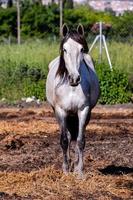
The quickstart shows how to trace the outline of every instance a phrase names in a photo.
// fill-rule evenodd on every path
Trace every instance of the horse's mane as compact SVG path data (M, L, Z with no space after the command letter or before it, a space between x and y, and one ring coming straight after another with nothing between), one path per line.
M78 30L71 30L62 40L60 46L60 60L58 69L56 75L58 75L62 78L67 76L68 73L65 65L64 57L63 46L65 42L68 42L66 41L70 38L72 39L83 46L83 51L84 53L88 53L88 46L84 36L80 35L77 31Z

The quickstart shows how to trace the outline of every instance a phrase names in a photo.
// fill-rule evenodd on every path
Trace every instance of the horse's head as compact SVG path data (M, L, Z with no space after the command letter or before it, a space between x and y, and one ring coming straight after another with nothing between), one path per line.
M83 53L87 53L88 52L88 48L87 43L84 37L84 29L82 25L77 26L77 30L69 31L68 27L65 24L62 29L63 40L62 40L60 48L61 49L60 64L59 69L58 71L60 75L64 76L64 74L65 72L68 76L69 82L71 86L76 86L80 83L81 79L79 71L80 66L81 62L83 59Z

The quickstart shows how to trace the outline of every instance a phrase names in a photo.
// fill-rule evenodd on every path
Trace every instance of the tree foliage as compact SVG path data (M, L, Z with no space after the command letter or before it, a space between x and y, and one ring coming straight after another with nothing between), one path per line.
M110 12L98 12L93 10L86 6L79 6L73 9L72 10L73 5L73 1L69 0L70 1L64 1L64 22L71 26L77 26L78 23L82 23L84 26L87 34L92 34L90 30L92 26L95 22L101 21L112 24L112 28L109 35L111 37L118 38L133 37L133 29L131 26L133 23L133 13L127 12L122 16L118 17L114 16L114 14ZM47 6L43 6L39 3L33 3L29 0L23 0L21 6L21 28L23 37L32 37L30 36L44 37L47 35L59 35L59 6L53 3L52 5ZM0 8L0 36L6 36L12 35L16 37L17 21L16 6L6 9Z

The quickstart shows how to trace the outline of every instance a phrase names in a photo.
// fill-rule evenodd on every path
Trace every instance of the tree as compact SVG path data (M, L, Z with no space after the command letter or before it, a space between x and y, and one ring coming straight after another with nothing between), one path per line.
M7 5L7 7L12 7L13 5L13 0L8 0Z
M32 0L33 4L35 3L36 4L42 5L42 0Z
M64 0L63 4L64 8L72 9L74 7L73 2L73 0Z
M19 45L21 42L21 37L20 39L21 35L20 24L20 0L17 0L17 40Z

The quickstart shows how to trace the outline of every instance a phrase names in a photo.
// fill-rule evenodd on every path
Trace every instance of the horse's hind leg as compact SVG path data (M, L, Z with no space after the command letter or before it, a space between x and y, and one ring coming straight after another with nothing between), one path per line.
M60 144L62 148L63 154L63 172L65 173L69 172L69 148L70 138L68 137L68 133L66 125L66 112L64 110L59 107L55 109L55 111L58 122L59 122L61 134L60 139Z
M83 166L83 152L85 145L85 129L87 121L89 121L90 115L89 107L85 107L83 110L79 110L78 112L79 122L79 129L78 134L76 147L75 152L77 156L75 165L74 170L74 172L78 174L80 176L82 176Z

